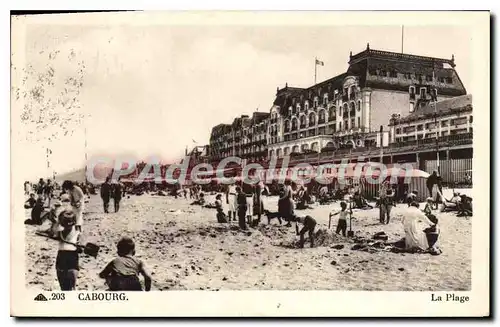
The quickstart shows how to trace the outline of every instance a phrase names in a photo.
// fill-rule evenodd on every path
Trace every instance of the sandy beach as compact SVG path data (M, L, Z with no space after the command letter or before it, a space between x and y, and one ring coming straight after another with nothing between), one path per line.
M264 216L260 226L244 231L238 230L236 223L220 224L216 222L215 210L189 205L190 199L144 195L126 197L122 200L120 212L104 214L100 197L94 195L86 205L82 241L97 243L102 247L97 259L81 254L80 261L81 268L77 284L77 290L107 290L104 280L99 279L98 274L116 254L116 243L121 236L130 236L135 240L137 257L144 261L153 278L153 290L353 290L424 291L471 290L471 217L457 217L452 213L437 213L440 223L441 232L439 244L443 252L441 255L398 253L381 250L366 252L352 249L354 240L334 235L334 226L328 231L328 212L341 208L339 203L323 206L317 205L313 209L297 211L299 215L310 215L318 221L317 230L321 230L316 247L310 249L308 241L303 249L293 247L296 241L295 228L282 226L274 219L269 226ZM43 226L26 226L26 287L44 290L59 290L55 269L55 259L57 252L57 242L35 235L36 231L48 228L50 223L46 222ZM377 232L384 231L389 237L389 242L401 239L404 235L401 219L407 210L407 204L401 204L393 209L392 219L389 225L378 224L378 209L354 212L353 229L357 237L370 238ZM264 206L273 212L277 209L277 197L266 197ZM215 197L211 195L206 198L212 203Z

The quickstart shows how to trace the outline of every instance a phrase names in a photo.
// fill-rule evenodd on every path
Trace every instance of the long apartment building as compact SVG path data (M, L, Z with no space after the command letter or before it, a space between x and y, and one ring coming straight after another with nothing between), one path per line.
M445 59L374 50L367 45L366 50L354 55L350 54L346 72L307 88L290 87L287 83L284 88L278 88L274 102L267 116L240 116L230 125L221 124L213 128L210 143L213 159L223 158L228 155L240 155L255 159L272 156L294 155L311 153L334 152L347 148L363 148L386 147L391 143L408 140L412 136L403 134L403 130L394 127L392 118L397 117L401 120L414 119L421 116L416 115L437 102L439 107L443 100L466 96L466 90L455 69L454 57ZM261 138L264 133L261 128L265 128L265 141L254 139L256 127ZM430 137L432 132L428 131L425 135ZM420 137L418 132L415 137Z

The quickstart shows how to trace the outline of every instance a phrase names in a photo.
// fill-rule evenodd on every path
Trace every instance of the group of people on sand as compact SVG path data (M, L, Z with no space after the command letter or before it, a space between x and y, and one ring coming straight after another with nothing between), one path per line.
M99 277L105 279L110 291L142 291L142 286L138 276L143 274L145 281L145 290L150 291L152 279L150 275L147 271L143 262L139 259L135 257L135 243L131 238L123 237L117 242L117 257L110 261L99 274ZM57 236L58 242L58 250L56 260L56 271L59 284L62 291L71 291L76 289L76 284L80 268L79 259L82 248L79 244L81 229L77 229L77 217L74 211L70 210L63 210L59 215L58 219L59 223L62 227Z
M53 192L42 191L38 194L45 196L36 198L32 192L24 208L32 210L31 217L38 225L42 225L44 221L48 219L52 225L49 229L40 234L58 240L58 249L55 266L57 278L62 291L68 291L75 290L80 266L79 257L83 250L84 246L80 245L80 237L82 232L85 197L84 190L74 182L67 180L61 184L62 191L58 197ZM117 257L110 261L98 276L103 278L111 291L139 291L143 289L139 279L139 275L144 275L144 289L148 292L151 288L151 278L142 261L135 257L135 244L133 240L127 237L122 237L117 244ZM121 189L118 182L111 186L109 179L101 186L101 197L108 202L103 205L106 212L110 197L115 200L115 211L118 211ZM43 203L46 195L54 200L51 206L46 211ZM52 183L41 182L36 186L37 191L44 190Z
M100 194L103 204L104 213L109 213L109 203L112 198L114 205L114 213L118 212L120 208L120 203L121 199L125 196L125 190L124 186L120 181L120 179L113 183L111 183L111 178L107 177L105 181L100 188Z

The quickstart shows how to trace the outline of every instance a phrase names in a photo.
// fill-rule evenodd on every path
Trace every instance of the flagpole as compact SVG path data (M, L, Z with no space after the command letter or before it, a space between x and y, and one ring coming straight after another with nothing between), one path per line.
M401 52L402 54L404 53L403 49L404 51L404 25L402 25L402 31L401 46Z
M314 81L314 85L316 85L317 75L317 57L315 57L315 66Z

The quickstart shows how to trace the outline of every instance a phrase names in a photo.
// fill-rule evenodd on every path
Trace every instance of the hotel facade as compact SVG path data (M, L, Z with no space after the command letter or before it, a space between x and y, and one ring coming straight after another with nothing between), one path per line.
M252 117L242 116L235 119L232 124L221 124L213 127L210 139L210 155L213 162L231 155L241 156L256 161L264 161L273 156L280 158L289 155L297 161L316 162L340 160L348 156L355 162L360 155L370 161L397 162L416 162L420 166L419 159L429 160L436 157L434 144L437 137L446 139L440 143L447 148L443 157L455 150L454 139L460 139L460 149L467 148L470 152L460 152L460 156L472 156L472 101L455 69L454 56L449 59L436 58L374 50L367 45L366 50L354 55L350 54L346 72L307 88L287 86L278 89L269 113L254 113Z

